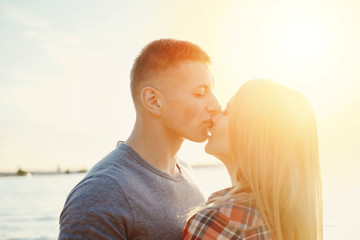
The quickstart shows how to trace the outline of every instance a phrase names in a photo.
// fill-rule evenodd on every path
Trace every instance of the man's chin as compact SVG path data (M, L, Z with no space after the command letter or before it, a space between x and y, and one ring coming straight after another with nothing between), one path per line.
M194 142L201 143L206 141L207 139L208 141L208 137L206 136L201 136L203 137L198 137L194 138L196 137L190 138L187 139L191 141Z

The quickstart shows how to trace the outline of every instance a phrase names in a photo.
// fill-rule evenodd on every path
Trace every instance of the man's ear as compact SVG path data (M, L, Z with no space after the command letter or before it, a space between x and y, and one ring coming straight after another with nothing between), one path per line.
M159 98L160 94L160 92L155 88L151 87L147 86L149 87L144 87L141 91L140 96L141 102L145 108L146 109L150 112L156 115L158 115L160 114L160 110L161 102Z

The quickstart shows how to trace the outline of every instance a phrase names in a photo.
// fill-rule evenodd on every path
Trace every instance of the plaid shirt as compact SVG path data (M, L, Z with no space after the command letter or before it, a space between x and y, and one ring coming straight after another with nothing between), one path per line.
M238 239L247 240L272 240L271 232L266 227L263 219L257 210L252 205L248 206L241 205L238 198L231 198L216 206L210 206L198 212L188 220L183 233L183 239L189 240L210 239L230 239L234 240ZM227 188L212 194L209 198L207 205L211 204L216 197L223 196L229 192L232 188ZM243 196L248 193L243 193L238 196Z

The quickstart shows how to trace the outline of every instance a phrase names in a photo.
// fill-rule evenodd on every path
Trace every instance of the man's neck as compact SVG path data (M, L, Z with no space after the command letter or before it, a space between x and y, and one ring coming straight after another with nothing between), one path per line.
M131 134L125 143L131 147L148 163L161 171L168 173L172 175L176 175L180 172L176 165L176 155L180 148L184 139L167 136L162 128L158 126L147 126L136 124Z

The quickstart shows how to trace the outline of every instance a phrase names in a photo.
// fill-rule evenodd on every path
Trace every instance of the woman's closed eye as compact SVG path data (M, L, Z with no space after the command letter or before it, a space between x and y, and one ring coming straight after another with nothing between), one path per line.
M220 112L224 115L227 115L229 112L229 104L230 106L229 102L226 106L227 107Z
M226 108L221 111L221 112L223 115L227 115L229 112L228 108Z

